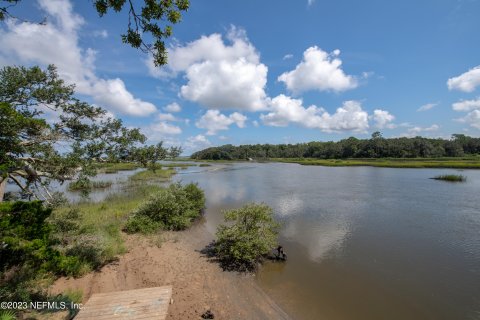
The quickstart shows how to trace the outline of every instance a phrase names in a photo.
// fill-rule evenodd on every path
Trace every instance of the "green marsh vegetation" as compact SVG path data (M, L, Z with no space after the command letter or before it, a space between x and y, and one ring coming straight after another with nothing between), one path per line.
M84 180L80 179L70 183L68 186L68 190L71 191L90 191L93 189L103 189L111 187L112 183L111 181L100 181Z
M55 200L47 188L51 181L66 182L75 178L88 179L100 171L107 173L134 169L149 162L153 163L167 157L178 157L182 149L173 147L167 150L160 143L155 146L145 146L146 137L139 130L124 127L121 120L105 117L106 110L79 100L74 93L75 85L67 85L59 78L55 66L50 65L45 71L38 67L7 66L0 70L0 95L3 99L0 103L0 230L0 301L75 301L79 295L70 293L53 297L49 296L45 289L54 278L60 275L79 275L113 258L115 253L122 251L121 246L113 244L112 239L120 239L118 228L124 209L138 204L143 192L150 192L155 188L149 185L148 190L140 189L125 196L113 197L100 204L86 203L62 207L51 212ZM132 18L143 28L163 30L162 26L156 24L150 11L161 11L163 19L168 12L170 25L180 21L181 11L187 10L189 1L178 3L168 2L142 6L136 10L142 14ZM20 202L3 202L5 187L8 182L15 183L25 196L42 201ZM155 39L156 47L152 51L156 66L166 64L163 40L171 34L167 32L156 32ZM126 42L138 48L139 44L145 46L140 37L129 25L128 33L133 35ZM103 1L96 1L96 9L100 15L106 14L108 8L117 5L107 4ZM43 109L45 105L58 116L55 122L46 121ZM11 319L17 316L12 312L0 310L0 319ZM3 6L0 11L0 21L4 20L10 6ZM95 186L82 183L71 185L75 189ZM59 144L71 151L61 151L57 148ZM113 163L98 165L98 161L106 160ZM25 314L17 315L23 319ZM96 220L97 225L90 223Z
M125 225L125 230L129 233L142 233L146 234L153 233L159 230L172 230L176 231L186 229L192 224L194 220L201 216L202 211L205 206L205 199L204 192L195 184L191 183L183 186L179 183L172 183L169 187L161 189L150 195L150 197L131 213Z
M238 146L226 145L204 149L191 155L191 159L202 161L244 161L250 158L260 161L273 161L298 163L304 165L347 166L368 166L410 168L480 168L480 138L475 138L460 134L454 134L451 139L436 139L420 137L408 138L383 138L380 132L375 132L370 139L359 139L352 137L335 142L331 141L325 142L316 141L305 143L271 145L273 144L242 145Z
M274 220L272 208L262 203L261 204L251 203L237 209L228 210L223 212L226 224L220 225L217 229L216 233L217 239L213 244L213 254L221 263L224 268L228 270L249 271L255 270L258 264L263 261L273 248L277 247L278 239L278 234L280 225Z
M466 182L467 178L465 176L461 175L447 174L449 175L439 175L432 178L430 179L446 181L451 182Z
M155 170L149 169L135 173L135 174L129 177L130 180L136 182L146 181L153 180L167 180L169 179L176 173L175 168L161 169L156 169Z
M140 164L132 162L118 162L114 163L110 162L107 162L103 163L96 163L95 167L99 173L104 173L111 174L116 173L119 171L128 171L137 169L142 167Z
M161 167L168 168L187 168L192 166L196 166L196 164L192 163L160 163Z
M97 243L92 243L88 246L83 246L79 237L77 242L72 241L83 224L79 220L62 220L53 216L52 209L44 206L43 202L37 201L26 202L19 201L15 202L4 202L0 204L0 258L0 301L20 301L24 302L37 301L58 301L71 302L75 297L69 293L56 296L49 296L47 289L56 277L63 275L79 275L85 270L85 266L93 265L98 257L97 253L99 249ZM70 310L71 315L74 315L75 310ZM74 216L70 211L69 216ZM68 229L68 236L65 235Z
M72 301L78 298L78 294L66 293L58 297L48 297L47 287L59 276L81 276L106 264L117 259L119 255L125 253L123 230L153 235L162 230L182 230L188 228L196 218L200 216L205 205L204 192L195 184L182 185L177 183L164 187L153 185L130 183L126 192L111 195L101 202L81 202L69 204L55 209L49 208L39 201L29 202L0 202L0 244L1 267L0 278L0 301L27 301L61 299ZM161 245L161 241L157 241L156 245Z
M312 165L338 167L345 166L369 166L378 167L401 168L447 168L470 169L480 169L480 157L474 157L452 158L446 158L396 158L374 159L323 159L301 158L277 158L271 159L269 161L289 163L295 163L303 165Z

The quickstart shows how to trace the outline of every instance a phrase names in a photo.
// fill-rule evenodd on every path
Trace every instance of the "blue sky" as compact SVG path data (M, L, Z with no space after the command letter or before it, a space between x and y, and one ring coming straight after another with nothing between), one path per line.
M45 26L27 22L9 21L0 27L0 65L39 65L56 64L61 75L69 82L76 83L79 95L89 102L102 106L129 126L140 127L152 143L162 140L168 144L183 145L186 154L208 146L224 144L267 143L291 143L318 140L338 140L349 136L366 137L379 129L386 137L411 136L449 137L453 133L463 133L473 136L480 136L480 44L478 40L480 0L399 1L305 0L237 1L193 0L181 23L174 27L174 38L169 40L169 66L154 69L147 55L120 43L120 35L126 28L127 18L126 13L98 17L90 1L41 0L37 1L22 1L12 12L31 21L48 20Z

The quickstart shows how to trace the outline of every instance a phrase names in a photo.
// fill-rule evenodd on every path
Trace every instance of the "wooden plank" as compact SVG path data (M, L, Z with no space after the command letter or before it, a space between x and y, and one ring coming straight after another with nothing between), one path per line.
M134 320L165 319L166 317L172 293L172 286L166 286L164 287L158 287L121 291L93 294L88 301L83 307L75 318L75 320L88 320L92 319L105 320L109 319L130 320Z

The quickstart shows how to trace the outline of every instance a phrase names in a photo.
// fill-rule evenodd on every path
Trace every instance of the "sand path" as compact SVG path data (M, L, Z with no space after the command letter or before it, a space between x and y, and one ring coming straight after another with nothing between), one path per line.
M167 239L159 248L152 241L140 236L125 236L128 252L119 258L119 260L104 267L99 271L90 273L78 279L68 278L59 278L51 288L52 293L59 293L69 288L82 290L84 303L94 293L125 290L167 285L173 285L173 302L169 307L169 314L167 319L201 319L201 315L208 310L212 311L216 319L290 319L287 315L257 286L252 275L245 275L232 272L225 272L215 263L211 262L200 252L211 239L203 226L199 224L186 231L166 234Z

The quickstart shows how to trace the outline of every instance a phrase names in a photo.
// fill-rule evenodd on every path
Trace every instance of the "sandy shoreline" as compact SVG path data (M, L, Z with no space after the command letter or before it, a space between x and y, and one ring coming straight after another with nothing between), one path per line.
M103 267L100 271L90 273L78 279L70 278L59 278L50 289L52 293L59 293L67 289L82 289L84 303L94 293L135 289L167 285L173 285L173 303L169 307L167 319L201 319L201 315L208 310L212 311L216 319L290 319L288 315L277 306L257 285L252 275L244 275L232 272L225 272L215 263L209 261L200 251L207 245L210 240L208 233L202 225L198 224L186 231L166 234L165 239L160 248L144 237L138 236L126 236L126 245L128 252L120 257L119 260Z

